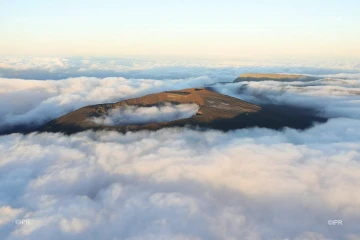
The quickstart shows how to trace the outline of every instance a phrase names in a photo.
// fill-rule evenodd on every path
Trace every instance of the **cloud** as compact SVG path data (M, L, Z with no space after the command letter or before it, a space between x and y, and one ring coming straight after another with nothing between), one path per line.
M96 124L108 126L115 126L133 124L142 124L158 122L167 122L175 120L184 118L188 118L197 113L199 106L195 104L182 104L174 105L176 104L165 103L164 105L148 107L143 107L129 106L121 107L114 109L110 110L106 116L99 117L95 117L88 120L95 122Z
M215 82L213 78L204 76L194 78L167 80L145 79L128 79L120 77L111 77L102 79L91 77L82 77L60 80L32 80L0 78L0 131L21 125L38 126L50 120L87 105L100 103L113 102L168 90L180 89L192 87L203 87ZM338 74L333 78L329 75L317 81L305 82L276 82L272 81L254 82L247 82L213 86L216 91L259 104L266 103L288 104L299 105L307 107L311 106L320 109L326 117L351 117L360 118L360 111L358 107L360 99L359 74L346 74L347 79L340 79Z
M350 239L349 235L359 236L360 196L358 189L360 178L360 148L357 142L360 137L360 121L351 119L335 119L305 131L287 130L280 132L263 129L249 129L224 133L216 131L203 132L179 128L167 129L155 132L142 132L123 134L115 132L85 132L70 136L48 133L24 135L16 134L0 137L0 149L3 154L0 166L1 190L0 204L17 211L16 219L28 219L30 224L14 224L13 220L3 224L5 231L0 231L2 239L45 239L51 236L56 239L229 239L305 239L311 236L315 239ZM332 219L342 219L344 226L329 226L327 221Z
M1 207L0 208L0 226L4 225L10 222L15 220L15 218L23 211L20 209L15 209L9 206L3 206Z
M14 63L7 76L40 73L38 81L4 77L0 79L0 125L2 129L21 124L38 124L89 104L112 102L167 90L204 86L223 79L231 79L242 71L267 69L273 72L313 73L323 78L310 82L246 82L213 86L217 91L260 104L273 103L312 107L333 119L303 131L288 129L281 131L257 128L223 132L211 130L199 131L182 128L163 129L155 132L144 131L122 134L115 132L84 132L69 136L51 133L14 134L0 136L0 239L132 239L283 239L359 239L360 205L360 147L359 76L355 66L332 70L307 67L285 66L232 66L228 65L196 66L171 64L164 66L144 61L130 63L114 61L106 70L98 70L107 66L106 61L96 63L90 59L70 61L44 60L43 67L21 66L24 60ZM147 119L161 121L174 113L194 113L198 106L167 105L152 108ZM125 114L125 121L144 120L144 108L129 108L115 111L101 120L105 124L111 124ZM130 69L117 73L124 77L72 77L56 81L40 79L59 79L63 76L73 76L75 72L91 76L95 76L89 66L106 75L116 67L126 66ZM329 225L328 220L342 220L342 226ZM127 77L125 74L148 77L148 79Z
M360 101L360 74L346 74L347 79L341 79L340 76L345 78L345 75L335 75L328 75L324 78L315 81L297 82L269 81L253 82L242 82L224 85L218 85L213 86L214 90L229 95L251 102L259 104L290 104L296 106L311 107L319 110L322 115L332 118L337 117L344 117L360 119L360 111L359 107Z
M40 69L52 71L68 68L69 66L69 60L65 58L53 57L1 57L0 59L1 63L0 64L0 68L7 69L21 70L36 69Z
M113 58L61 58L31 57L0 57L0 77L9 78L34 79L41 80L58 80L79 77L96 77L100 78L113 77L156 79L160 80L193 78L205 76L216 81L233 81L240 73L253 72L286 73L297 73L321 75L334 74L360 73L360 66L358 61L334 61L298 60L294 59L286 60L262 59L263 60L251 59L221 60L197 59L198 60L190 59L177 60L165 59L135 59Z

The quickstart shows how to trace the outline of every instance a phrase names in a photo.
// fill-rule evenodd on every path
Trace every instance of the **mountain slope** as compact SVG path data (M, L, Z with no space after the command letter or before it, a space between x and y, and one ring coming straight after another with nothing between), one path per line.
M291 74L276 74L258 73L244 73L246 74L241 74L239 77L234 80L234 82L249 81L264 81L268 80L275 81L308 81L315 80L318 78L305 75Z

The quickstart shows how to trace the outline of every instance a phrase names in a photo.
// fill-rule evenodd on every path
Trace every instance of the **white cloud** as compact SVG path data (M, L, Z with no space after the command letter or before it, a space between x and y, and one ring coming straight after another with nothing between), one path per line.
M297 106L309 107L318 109L323 116L330 117L346 117L360 119L360 76L357 74L347 75L351 79L340 79L338 75L329 75L325 78L313 81L299 82L268 81L252 82L242 82L231 84L213 86L217 91L229 95L258 104L270 103L277 104L291 104Z
M95 123L101 125L110 126L134 124L142 124L158 122L167 122L175 120L184 118L188 118L197 113L199 106L195 104L174 104L166 103L159 106L145 107L129 106L121 107L114 109L110 110L106 116L98 117L94 117L88 120L95 122Z
M252 59L219 60L203 59L152 59L90 58L36 58L0 57L0 77L43 80L54 79L58 80L85 76L102 78L111 77L120 77L141 79L162 79L160 80L206 77L213 79L213 81L233 81L240 73L253 72L286 73L297 73L318 75L339 74L351 74L360 72L360 65L358 61L306 60L308 61L292 59L284 60L264 59L260 60Z
M357 224L360 220L360 194L357 190L360 179L360 120L335 119L305 131L287 130L280 132L263 129L250 129L224 133L216 131L203 132L177 128L151 132L146 131L122 135L116 132L86 132L70 136L47 133L26 135L15 134L0 137L0 150L4 153L0 164L1 192L8 193L0 198L3 204L11 207L20 206L23 210L18 217L30 219L29 225L16 225L10 222L5 225L7 230L1 233L9 239L45 239L53 235L55 239L87 239L91 238L112 239L162 239L263 239L302 239L306 236L324 237L324 239L347 239L348 234L359 235ZM327 221L334 218L343 220L345 226L329 226ZM4 184L5 178L11 185Z
M16 216L17 216L23 211L20 209L16 209L9 206L4 206L0 207L0 226L8 223L12 221L15 221Z
M44 69L52 71L60 69L68 68L69 66L69 60L65 58L53 57L1 57L0 60L0 68L13 69L17 70L38 69Z
M346 72L334 76L323 70L317 73L333 78L309 82L250 82L215 86L218 91L258 103L269 102L318 107L324 115L337 118L304 131L289 129L280 132L260 128L238 130L225 133L211 130L198 131L181 128L164 129L156 132L142 131L134 133L121 134L116 132L84 132L71 136L49 133L23 135L17 134L0 136L0 239L14 240L19 239L162 239L297 239L343 239L352 240L360 238L360 194L358 190L360 179L360 149L359 74ZM214 69L193 68L189 71L193 77L183 77L189 66L178 68L175 62L165 75L152 63L131 63L129 68L136 68L137 74L143 74L140 69L149 64L147 74L154 79L111 77L102 78L82 77L46 81L2 78L0 82L0 126L4 128L18 124L31 122L38 124L83 106L96 103L112 102L162 91L202 86L219 80L224 75L229 79L241 73L226 64L210 74ZM43 66L38 67L37 72L44 68L54 76L75 67L84 67L84 74L91 74L88 65L95 69L105 68L107 64L90 60L79 66L70 61L56 61L44 60ZM295 73L318 71L310 68L298 68L294 64L290 70ZM270 69L274 72L289 72L283 64L280 68L264 68L259 66L254 69ZM151 114L159 121L164 109L158 108ZM328 220L343 220L343 226L329 226ZM33 66L16 66L14 71L36 68ZM27 219L29 224L16 224L15 219ZM168 80L154 80L162 76L173 75ZM114 61L109 66L108 70L121 63ZM138 109L131 109L131 118L136 114ZM172 114L175 106L166 106ZM353 70L357 67L352 65L344 68Z
M360 67L358 61L354 60L341 61L327 60L310 60L304 61L304 59L258 59L242 58L229 60L207 59L140 59L118 58L75 58L45 57L0 57L0 68L7 68L17 70L40 69L55 71L55 70L72 69L83 72L86 71L98 70L113 71L124 71L145 70L168 67L204 67L211 68L264 67L280 67L285 69L285 65L287 69L292 68L299 70L303 68L314 68L314 66L319 69L355 70L359 71Z
M82 219L74 218L70 220L64 219L63 218L60 222L60 229L65 233L73 233L78 234L84 231L88 227L89 223L89 221L85 219Z

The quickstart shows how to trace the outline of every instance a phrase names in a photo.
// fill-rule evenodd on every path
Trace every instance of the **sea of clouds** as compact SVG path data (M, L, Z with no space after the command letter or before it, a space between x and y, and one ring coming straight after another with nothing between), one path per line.
M145 131L123 134L115 132L84 132L69 136L58 133L13 134L0 136L0 239L177 239L290 239L303 240L344 239L351 240L360 239L360 111L360 71L357 63L297 64L270 64L266 66L256 62L246 65L227 63L208 63L170 62L43 58L3 58L0 65L0 128L7 128L20 124L40 124L85 105L117 101L160 91L204 86L217 82L234 80L239 73L250 70L303 73L319 76L319 80L308 82L278 82L270 81L212 85L214 90L255 103L271 103L313 107L321 115L331 118L328 122L303 131L288 129L281 131L257 128L223 132L213 130L199 131L182 128L165 129L154 132ZM163 111L159 107L151 119L159 119ZM342 225L329 225L328 220L342 220ZM77 75L80 70L84 75Z
M168 122L176 120L190 117L196 114L199 108L198 104L174 104L166 103L162 105L148 107L126 106L120 107L110 110L107 114L103 116L90 118L89 120L99 125L108 126L120 126L132 124L139 125L150 123Z

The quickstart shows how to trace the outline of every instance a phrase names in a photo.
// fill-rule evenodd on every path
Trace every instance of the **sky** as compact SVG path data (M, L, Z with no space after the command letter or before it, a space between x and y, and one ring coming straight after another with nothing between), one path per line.
M358 13L360 2L356 0L328 1L323 0L313 1L304 0L298 1L289 1L281 0L267 1L263 0L255 1L227 0L217 1L209 0L155 1L141 0L126 1L105 0L101 1L89 0L60 0L50 1L36 0L30 1L22 0L0 0L0 55L43 56L67 56L136 57L174 57L218 58L235 59L245 57L263 58L261 57L288 58L353 59L360 57L360 17Z

